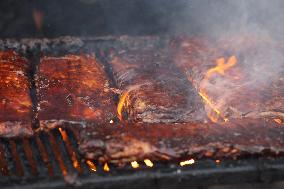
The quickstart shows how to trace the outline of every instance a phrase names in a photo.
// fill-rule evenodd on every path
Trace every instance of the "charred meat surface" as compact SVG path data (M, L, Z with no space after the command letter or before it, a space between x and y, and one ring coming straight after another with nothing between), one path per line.
M284 116L284 62L283 45L275 43L272 39L255 37L247 35L210 41L205 39L183 39L179 44L179 48L177 51L176 64L187 76L199 92L205 102L207 115L212 121L216 122L232 118L251 117L253 118L266 117L283 120Z
M126 50L119 50L116 52L112 52L109 59L109 64L111 65L117 86L122 91L117 109L120 119L136 122L155 123L187 122L190 121L201 120L206 117L203 105L201 99L192 85L173 64L171 59L166 50L148 48L144 49L142 48L137 50L130 49Z
M12 51L7 51L5 52L0 52L0 65L1 69L0 74L0 96L1 100L0 107L0 136L3 137L29 136L33 134L32 125L32 104L30 96L30 84L28 76L29 69L29 65L26 59L22 58L16 53Z
M81 133L82 139L80 146L80 151L88 158L93 159L97 159L103 162L107 161L120 164L137 160L151 159L152 160L172 160L185 159L189 157L194 158L235 158L250 155L260 155L270 153L276 155L284 152L284 129L283 125L278 124L272 121L263 119L249 119L245 118L230 121L223 124L210 123L204 124L197 123L163 124L144 124L122 125L117 126L111 125L98 127L90 130L86 129Z
M67 124L78 125L85 125L86 122L94 122L97 124L102 124L110 121L115 115L115 105L113 99L113 95L109 87L109 81L103 68L96 58L90 55L82 55L78 56L74 55L67 55L63 57L44 57L41 59L36 78L38 104L38 117L41 127L45 127L50 128Z

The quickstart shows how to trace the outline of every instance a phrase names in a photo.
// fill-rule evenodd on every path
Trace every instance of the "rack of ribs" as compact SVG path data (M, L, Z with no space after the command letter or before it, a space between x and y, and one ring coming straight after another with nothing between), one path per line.
M245 117L258 118L263 117L284 120L284 64L283 45L275 43L272 39L261 38L253 36L239 36L237 37L227 38L214 41L210 41L205 39L185 39L179 40L179 48L174 48L176 52L175 64L179 67L182 72L186 74L188 78L199 92L205 102L207 115L211 116L212 120L219 121L221 117L225 120L232 118L240 118ZM216 113L219 112L219 117Z
M67 55L63 57L44 57L41 59L36 78L38 106L38 117L40 124L40 128L50 128L67 125L85 126L89 122L93 122L97 124L103 124L112 120L115 116L115 104L113 98L114 95L110 89L109 84L110 84L103 67L94 56L88 55Z
M148 159L161 161L166 160L178 160L190 158L241 158L249 155L264 154L272 156L283 154L284 150L284 126L275 122L262 119L257 119L245 118L243 119L233 119L228 122L220 124L210 122L205 124L201 123L158 124L160 123L149 124L116 125L114 130L114 125L107 125L84 130L81 134L80 151L86 158L98 160L104 162L111 162L117 164L122 164L134 161L141 161Z
M167 55L167 52L159 49L143 48L137 50L133 49L112 51L109 56L108 63L111 65L115 81L119 90L122 91L117 108L118 117L122 120L126 120L130 122L159 123L187 122L190 121L203 120L206 116L201 99L192 85L172 63L171 57Z
M29 136L33 134L32 125L32 104L30 96L30 84L28 75L29 71L29 65L26 59L21 57L13 51L7 51L3 52L0 52L0 65L1 69L0 74L0 103L0 136L3 137Z

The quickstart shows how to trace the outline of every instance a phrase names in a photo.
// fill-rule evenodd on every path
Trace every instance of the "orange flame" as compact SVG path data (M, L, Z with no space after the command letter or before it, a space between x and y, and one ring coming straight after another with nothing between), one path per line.
M278 118L275 118L274 120L276 123L281 124L282 122L282 120Z
M216 64L217 62L217 66L208 70L206 74L206 79L210 79L211 76L215 73L219 73L221 75L225 75L225 71L229 69L234 66L237 62L237 60L236 56L232 56L228 59L227 63L225 63L225 59L223 58L221 58L217 59Z
M76 156L75 152L72 152L71 159L73 163L73 167L77 169L78 168L80 168L80 164ZM68 144L69 142L68 136L66 131L61 128L59 128L59 131L61 135L64 142Z
M147 82L143 84L130 86L128 89L123 92L121 96L118 104L117 109L118 118L122 121L123 119L122 115L122 111L124 106L128 106L129 100L129 93L140 88L142 86L148 85L148 82Z
M210 108L218 115L221 115L221 113L217 108L216 109L214 105L206 94L205 92L199 92L199 94L205 102L206 103L207 103ZM215 123L218 122L218 118L216 118L213 114L212 116L209 112L207 115L211 121Z
M90 169L91 170L95 172L96 172L97 169L95 165L92 161L88 160L86 162Z
M109 172L110 170L110 169L107 163L105 163L103 169L105 172Z
M216 60L217 65L213 68L212 68L207 71L204 79L205 79L204 81L208 82L215 73L222 75L225 75L225 71L226 71L235 65L236 65L237 61L237 60L236 56L231 56L225 64L225 58L220 58ZM207 115L212 122L218 122L219 118L221 118L226 122L229 120L221 114L221 112L214 104L214 103L207 94L205 88L204 90L201 86L199 93L199 94L206 104L212 109L214 113L208 113Z
M123 93L120 99L118 104L117 109L118 118L122 121L123 117L122 119L122 113L123 107L125 103L129 93L129 91L128 91L124 93Z

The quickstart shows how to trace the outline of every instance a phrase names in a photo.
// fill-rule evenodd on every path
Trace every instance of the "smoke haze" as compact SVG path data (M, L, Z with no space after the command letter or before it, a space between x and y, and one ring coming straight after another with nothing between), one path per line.
M282 105L284 102L283 85L284 77L284 50L283 39L284 29L283 25L284 21L284 1L278 0L240 0L236 1L230 0L202 0L198 1L184 1L183 10L178 21L173 23L172 32L177 35L181 34L196 38L206 39L202 49L193 53L192 57L202 60L198 63L205 65L190 65L188 78L198 78L202 72L205 76L204 67L212 68L216 66L216 60L211 57L223 58L227 61L228 57L233 56L237 56L237 64L225 72L225 76L216 72L212 78L205 77L201 80L196 88L211 100L214 108L207 105L206 110L208 115L212 115L216 109L220 111L225 116L229 114L236 117L242 116L250 112L262 112L276 110L283 110ZM183 60L185 65L192 61L191 58ZM209 53L214 51L214 55ZM187 52L191 52L190 48Z
M268 35L274 38L281 39L284 33L284 2L280 0L217 0L209 1L211 0L188 1L184 0L183 3L182 10L176 22L172 22L173 24L172 31L174 32L192 34L194 35L199 34L205 34L214 37L220 37L220 35L229 34L236 32L257 33L264 35Z

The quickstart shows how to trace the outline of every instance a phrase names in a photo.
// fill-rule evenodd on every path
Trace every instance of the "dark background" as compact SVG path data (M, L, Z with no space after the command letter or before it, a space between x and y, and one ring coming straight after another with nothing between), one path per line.
M244 15L248 15L246 22L258 25L279 36L283 36L284 30L282 26L284 22L284 1L278 0L242 0L246 4L244 9L240 0L139 0L0 0L0 38L44 37L56 37L65 35L80 36L119 35L137 35L185 33L189 34L212 33L221 33L228 30L240 28ZM36 27L35 20L35 15L42 18L41 26Z
M127 0L42 0L4 0L0 2L0 38L11 37L55 37L65 35L74 35L78 36L85 35L91 36L98 35L114 35L127 34L131 35L165 33L170 30L169 25L172 19L176 18L182 8L182 3L177 3L171 0ZM42 27L38 30L35 24L33 15L35 11L42 13Z

